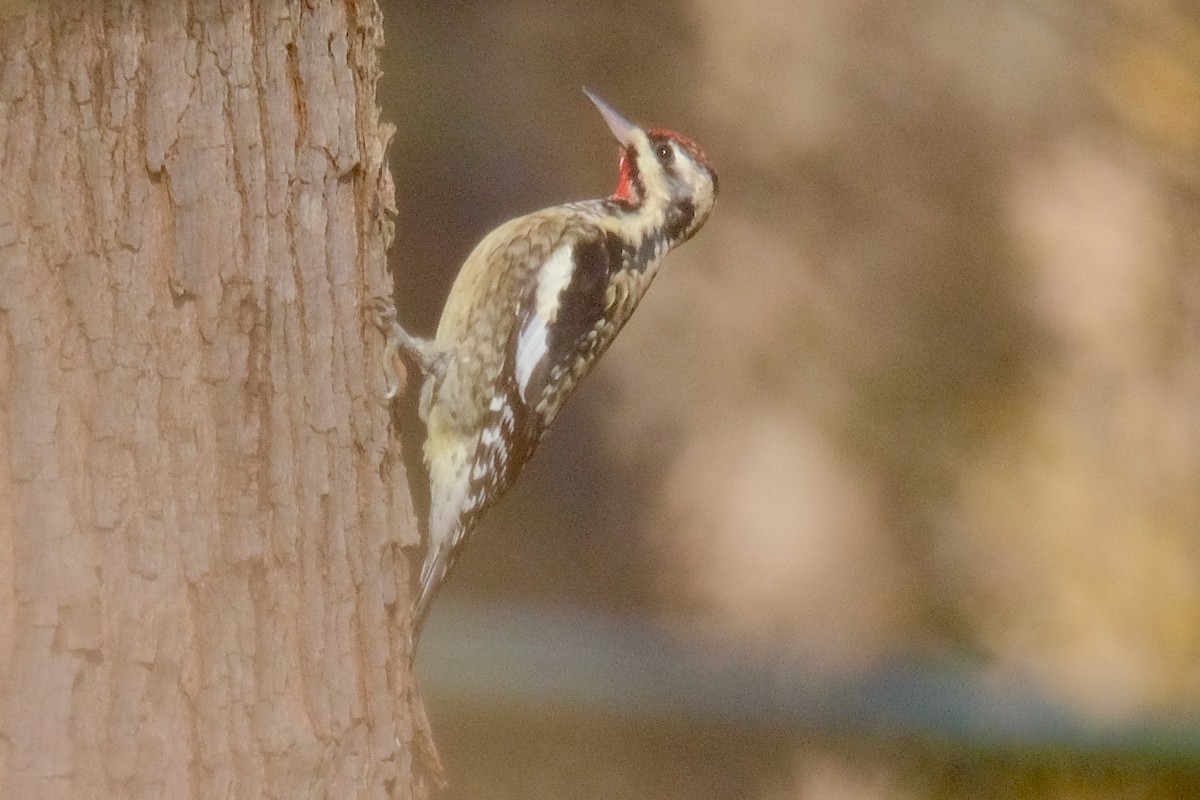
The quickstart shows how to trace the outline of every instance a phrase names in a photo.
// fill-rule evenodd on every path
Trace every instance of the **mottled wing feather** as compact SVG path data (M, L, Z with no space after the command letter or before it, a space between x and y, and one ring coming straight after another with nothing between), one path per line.
M621 248L618 238L599 229L593 229L572 244L574 269L570 280L559 294L554 324L549 328L545 357L531 374L523 395L541 415L550 412L549 424L557 407L553 394L559 386L564 373L591 363L602 338L600 329L606 324L606 297L611 274L621 266ZM568 394L582 375L569 376L563 390ZM533 313L533 309L525 308L522 317Z
M462 530L470 531L483 513L503 494L532 454L537 442L527 437L529 411L520 400L515 380L508 380L489 403L487 423L482 431L472 460L466 502L461 512Z
M493 501L504 493L533 454L562 403L586 371L587 367L603 350L616 332L607 332L606 300L611 276L621 265L620 240L597 227L588 229L572 242L571 255L574 261L570 277L559 293L553 320L546 326L543 358L521 370L515 369L522 345L521 333L539 311L536 281L532 283L515 312L517 320L508 344L503 378L497 386L473 460L466 524L468 530Z

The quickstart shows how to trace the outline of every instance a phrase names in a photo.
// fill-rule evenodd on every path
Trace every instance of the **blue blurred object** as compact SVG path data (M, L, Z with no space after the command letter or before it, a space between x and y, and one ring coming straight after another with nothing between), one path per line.
M699 724L733 724L770 729L860 734L933 742L946 745L1020 751L1047 749L1078 756L1139 753L1179 759L1200 758L1200 720L1147 719L1098 722L1071 712L1026 686L1001 681L953 658L912 657L863 674L835 677L728 653L724 654L668 636L643 619L577 608L495 604L486 605L443 603L434 609L416 668L432 702L447 700L477 708L516 707L533 714L581 713L649 719L664 717L693 720Z

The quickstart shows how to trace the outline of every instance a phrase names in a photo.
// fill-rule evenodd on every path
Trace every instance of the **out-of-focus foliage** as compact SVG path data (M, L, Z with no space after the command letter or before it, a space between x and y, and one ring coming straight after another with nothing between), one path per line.
M715 649L743 648L770 662L833 674L879 669L902 652L969 652L984 672L1022 681L1097 725L1120 725L1155 715L1200 716L1200 13L1185 1L777 0L559 4L529 1L492 4L390 4L385 110L400 128L391 156L401 203L394 263L403 288L401 315L430 331L456 266L490 226L522 211L611 189L615 149L577 87L589 83L634 120L680 128L706 147L721 177L722 196L708 228L667 262L662 278L506 502L492 515L451 581L448 596L527 597L644 609ZM1180 797L1180 781L1119 753L1107 764L1024 762L1018 753L986 762L972 785L969 756L950 749L905 758L851 741L822 743L771 759L738 786L759 797ZM587 796L680 796L637 785ZM564 796L493 787L490 796Z

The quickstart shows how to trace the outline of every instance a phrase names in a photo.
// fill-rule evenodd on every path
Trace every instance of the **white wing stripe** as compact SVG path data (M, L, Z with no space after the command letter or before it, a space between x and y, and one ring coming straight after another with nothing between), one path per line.
M526 395L528 383L536 367L545 357L548 350L548 331L546 323L541 319L540 314L535 313L529 320L521 332L516 351L516 375L522 400L528 402Z
M563 245L552 252L539 269L534 311L519 334L516 352L515 372L522 400L530 402L526 395L528 383L537 367L541 364L547 355L549 328L556 320L561 294L572 278L574 266L573 249L571 245Z

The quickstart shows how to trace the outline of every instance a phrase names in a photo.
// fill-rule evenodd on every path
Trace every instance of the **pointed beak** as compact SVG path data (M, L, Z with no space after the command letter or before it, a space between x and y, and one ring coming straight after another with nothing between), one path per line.
M633 143L633 132L638 129L598 95L587 87L583 87L583 91L597 108L614 136L623 147L630 147Z

